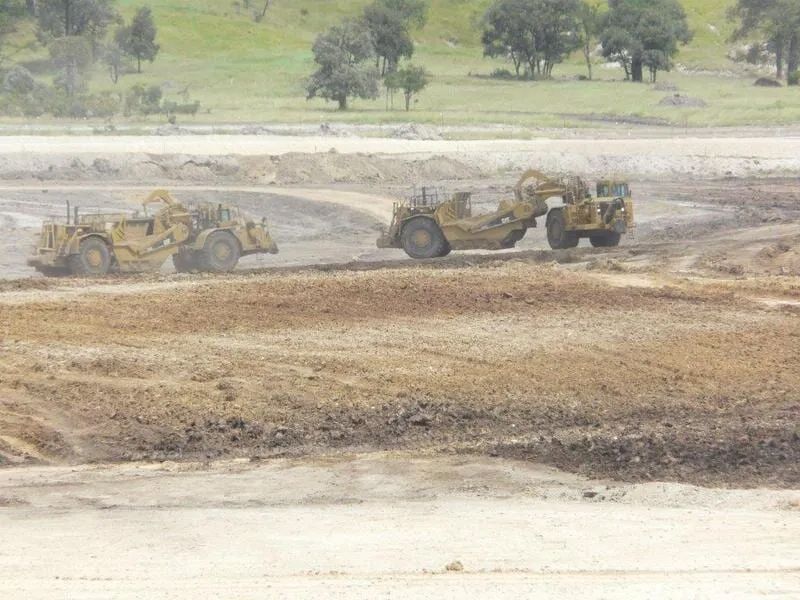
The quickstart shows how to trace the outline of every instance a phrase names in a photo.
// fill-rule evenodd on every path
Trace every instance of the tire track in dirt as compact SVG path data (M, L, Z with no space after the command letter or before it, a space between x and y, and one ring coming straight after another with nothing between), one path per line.
M49 291L80 284L59 281L35 299L5 305L0 315L0 389L23 394L68 414L79 425L85 455L116 459L302 453L334 448L426 448L526 456L586 473L637 479L655 476L700 481L768 482L780 486L796 480L800 444L791 424L797 422L798 406L790 391L800 387L800 371L792 358L800 352L800 324L782 311L770 311L726 291L610 287L585 276L535 264L497 262L480 268L451 270L422 266L354 272L337 271L221 277L187 288L155 289L137 296L127 293L127 280L105 285L107 293L57 299Z

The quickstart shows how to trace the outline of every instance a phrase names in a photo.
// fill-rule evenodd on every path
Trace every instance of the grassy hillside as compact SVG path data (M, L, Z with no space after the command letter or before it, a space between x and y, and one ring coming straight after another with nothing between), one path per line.
M92 82L92 88L122 91L139 82L165 84L174 93L187 87L193 98L202 102L202 112L193 120L210 122L255 121L314 122L335 120L373 123L411 120L449 124L491 122L524 125L585 125L593 121L609 122L616 119L660 119L680 125L783 124L800 121L800 91L787 89L771 90L752 88L752 76L742 80L734 74L737 68L725 58L731 26L724 15L731 0L684 0L696 38L676 59L682 68L661 78L677 85L683 93L706 100L707 108L678 108L657 106L665 94L654 91L650 86L621 83L622 71L609 65L597 65L595 82L576 82L576 76L585 72L579 55L557 68L553 82L515 82L491 80L484 76L505 63L482 58L477 23L491 0L431 0L428 25L414 34L418 46L414 62L425 65L434 75L434 83L421 96L413 113L386 110L384 100L355 102L351 110L343 114L321 101L306 102L303 81L314 68L309 47L317 34L346 16L356 15L369 0L275 0L264 21L256 24L241 0L149 0L159 28L158 41L163 49L154 64L145 64L144 73L127 75L115 86L99 66ZM143 0L119 0L122 12L129 17Z

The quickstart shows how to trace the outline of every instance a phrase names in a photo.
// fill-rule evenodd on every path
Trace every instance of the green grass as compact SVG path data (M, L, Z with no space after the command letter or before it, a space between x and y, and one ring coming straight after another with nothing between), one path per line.
M350 111L338 112L333 104L305 100L304 80L314 68L309 47L316 35L340 19L357 14L369 0L318 1L308 0L275 0L265 20L258 24L232 0L149 0L158 24L161 52L154 64L144 63L144 73L126 75L114 86L99 65L92 78L92 89L124 91L136 83L169 83L173 94L185 88L202 104L201 115L183 118L181 122L266 122L309 123L332 121L377 124L412 120L445 125L499 123L528 127L587 126L629 119L658 119L681 126L780 125L800 122L800 90L753 88L751 76L724 75L716 71L739 72L726 56L731 25L724 16L731 0L684 0L696 37L676 58L685 69L662 74L660 79L676 84L684 94L706 100L708 108L688 109L658 107L665 94L654 91L651 86L623 83L620 69L595 66L597 81L583 82L574 80L586 71L578 54L556 69L554 82L524 82L492 80L484 77L505 63L483 58L476 24L491 0L431 0L428 26L414 34L418 49L413 61L427 67L434 76L432 85L421 95L412 113L401 111L399 97L394 111L386 111L384 99L354 102ZM120 0L121 11L128 18L143 1ZM19 55L27 61L47 55L41 49ZM19 35L30 38L30 28Z

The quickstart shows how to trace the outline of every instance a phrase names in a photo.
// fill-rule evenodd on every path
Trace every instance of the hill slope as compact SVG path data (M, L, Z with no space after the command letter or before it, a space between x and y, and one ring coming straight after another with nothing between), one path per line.
M418 46L414 62L425 65L434 75L434 83L421 95L413 113L386 110L385 101L356 101L351 111L341 114L321 101L305 102L304 80L313 69L310 47L315 36L340 19L357 15L370 0L344 0L326 3L313 0L275 0L262 23L255 22L251 15L259 1L249 0L250 8L244 8L245 0L151 0L162 50L154 64L145 64L144 73L127 75L115 86L98 66L92 88L124 91L136 82L164 84L168 94L186 90L204 107L196 119L204 121L255 121L312 122L335 120L375 123L409 120L450 124L493 122L520 125L557 125L619 120L672 123L682 125L713 125L790 123L800 119L800 95L794 90L757 90L728 72L737 68L725 58L731 26L724 15L732 0L683 0L696 37L677 59L680 69L663 77L678 86L683 93L705 99L708 108L660 107L663 94L654 93L649 86L608 83L621 78L621 71L608 64L596 69L597 82L577 82L576 76L585 72L579 55L555 69L556 82L514 82L491 80L484 76L507 64L482 58L478 20L492 0L432 0L427 26L413 34ZM124 15L130 16L143 0L119 0Z

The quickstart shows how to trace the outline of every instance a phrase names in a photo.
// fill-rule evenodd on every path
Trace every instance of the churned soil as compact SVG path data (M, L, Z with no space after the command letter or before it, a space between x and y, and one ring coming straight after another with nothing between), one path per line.
M356 272L345 268L263 271L223 277L148 277L101 281L48 281L43 289L23 281L0 288L0 460L49 462L294 455L334 450L409 449L524 457L589 475L634 480L667 479L707 484L795 486L800 482L800 363L800 311L790 302L765 303L751 286L671 282L663 285L627 281L630 273L589 269L577 270L524 258L477 263L377 265Z

